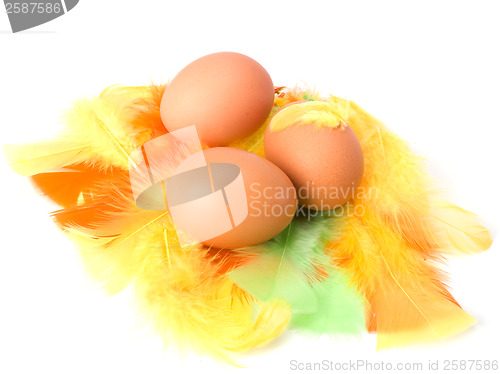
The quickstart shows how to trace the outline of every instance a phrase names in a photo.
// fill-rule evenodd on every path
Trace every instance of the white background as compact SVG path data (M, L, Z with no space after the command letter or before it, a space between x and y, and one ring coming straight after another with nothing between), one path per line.
M207 53L229 50L245 53L260 62L268 70L276 85L311 87L323 94L331 94L355 100L410 143L418 153L428 158L431 172L449 192L450 200L481 215L495 234L500 220L499 178L500 142L499 136L500 76L498 1L421 1L416 2L390 1L266 1L152 1L84 0L65 16L26 32L12 35L4 9L0 5L0 111L1 143L17 143L51 136L62 110L78 97L93 95L110 84L138 85L167 82L186 64ZM182 359L174 351L163 351L159 340L138 326L125 295L107 299L86 277L71 245L46 217L55 207L37 196L26 179L10 172L1 159L2 212L0 262L0 373L159 373L191 371L236 370L205 357L190 355ZM500 249L496 241L488 253L449 262L452 292L463 307L479 320L479 324L463 335L442 343L375 353L375 336L350 341L309 338L287 332L268 347L241 356L240 362L256 371L288 372L291 360L308 362L326 359L338 362L361 359L377 362L422 362L458 359L499 359L498 344L500 305L498 298Z

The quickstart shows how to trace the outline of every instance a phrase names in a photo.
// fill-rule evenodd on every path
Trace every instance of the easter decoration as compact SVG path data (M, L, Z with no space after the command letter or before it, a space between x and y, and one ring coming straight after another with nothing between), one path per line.
M288 328L320 334L350 334L377 333L377 349L437 340L461 332L476 322L449 293L441 264L449 254L474 254L488 249L493 240L477 216L450 203L434 190L420 158L412 153L407 143L352 101L333 96L324 98L311 91L275 86L266 70L254 60L240 53L222 52L204 56L186 66L169 84L138 87L111 86L95 98L78 100L66 114L64 131L51 141L22 145L5 145L4 152L14 172L30 177L37 189L61 207L50 216L78 249L89 273L112 295L130 287L143 314L168 343L231 362L233 354L269 343Z

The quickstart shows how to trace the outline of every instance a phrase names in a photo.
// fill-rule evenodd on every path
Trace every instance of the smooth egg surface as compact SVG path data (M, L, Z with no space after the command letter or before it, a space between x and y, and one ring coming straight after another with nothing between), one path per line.
M208 167L193 167L194 163L189 158L181 164L178 183L174 181L167 184L167 197L173 220L176 227L207 245L218 248L238 248L261 243L274 237L287 227L294 216L297 206L296 191L288 176L274 164L256 154L240 149L224 147L204 149L203 154Z
M277 131L271 130L271 126L267 127L264 141L265 157L279 167L289 176L297 190L299 204L313 210L327 211L344 204L354 197L363 175L364 161L362 150L357 137L349 126L332 128L333 127L319 127L312 124L305 125L295 125Z
M251 134L265 122L271 111L274 101L274 86L269 74L258 62L243 54L232 52L219 52L199 58L182 69L167 86L161 102L161 119L168 130L172 131L189 126L195 125L202 141L210 147L227 145L233 141Z

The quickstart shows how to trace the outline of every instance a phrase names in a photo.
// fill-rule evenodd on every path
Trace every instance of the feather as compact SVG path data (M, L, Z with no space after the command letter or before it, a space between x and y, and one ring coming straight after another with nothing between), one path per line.
M244 138L236 140L230 143L228 147L243 149L256 154L264 158L264 142L263 142L265 130L266 130L269 120L276 111L276 108L273 108L271 114L264 124L255 132Z
M298 101L303 101L318 100L319 98L317 94L304 91L297 88L292 90L289 90L283 87L275 87L275 94L274 105L266 121L258 130L244 138L236 140L229 144L230 147L243 149L254 153L260 156L264 157L264 135L270 119L276 114L279 109L288 104Z
M70 207L76 205L81 194L84 190L88 194L98 189L99 185L112 178L113 174L112 170L108 172L100 170L96 168L87 166L83 164L77 164L47 172L35 174L31 177L32 182L39 191L56 203L63 207Z
M323 247L330 233L331 218L327 216L319 216L310 221L305 217L296 217L284 231L269 241L260 245L235 251L255 258L232 271L229 276L238 285L260 301L267 302L282 299L288 302L292 311L292 327L309 330L320 333L345 331L360 332L364 324L363 302L353 289L348 287L344 277L338 273L339 269L332 269ZM347 314L351 316L343 321L338 318Z
M293 126L309 125L313 125L319 128L325 127L338 128L336 127L344 128L351 114L350 103L347 101L333 103L322 101L306 101L299 105L293 105L287 106L285 110L281 110L276 113L270 126L271 131L279 131L285 128Z
M489 248L493 242L490 233L483 225L479 217L473 213L449 203L441 202L433 202L431 206L429 214L431 218L431 226L436 236L436 240L441 248L452 253L463 253L468 254L480 252Z
M293 314L290 324L291 328L308 331L318 334L328 333L331 334L337 333L344 334L359 334L366 331L365 324L365 300L355 288L349 284L349 279L341 268L337 268L327 273L325 278L320 281L314 282L311 285L317 301L317 309L312 313L297 313Z
M50 213L56 223L60 228L65 229L75 226L76 227L89 229L97 227L101 224L118 219L126 215L130 208L135 206L133 196L130 185L128 173L120 170L116 170L112 173L107 173L105 177L93 172L88 173L88 179L84 179L85 184L73 184L69 187L61 190L62 196L68 197L73 196L78 192L78 196L76 201L72 200L72 204ZM60 174L64 177L66 173L55 173L52 178L58 178ZM74 194L69 196L67 191L73 191ZM73 177L78 179L78 174ZM87 174L86 170L81 172ZM60 195L56 195L58 199Z
M114 167L127 169L131 160L130 153L152 138L153 130L150 123L144 123L138 120L135 116L143 110L144 102L151 98L151 90L147 87L122 87L116 86L105 89L97 98L89 99L82 99L76 102L73 108L66 113L65 118L66 127L57 140L24 145L8 145L4 146L5 157L13 170L20 174L28 176L71 165L83 163L87 165L93 165L105 170Z
M230 353L244 351L252 347L264 344L281 333L288 324L290 316L289 307L278 301L258 304L224 275L220 267L224 262L211 261L209 250L201 246L181 248L175 240L176 233L166 211L148 211L129 205L124 211L91 229L74 226L67 227L65 232L78 247L84 263L90 275L100 283L112 295L131 285L137 297L139 311L148 319L154 321L155 327L168 344L172 338L181 347L212 355L231 363ZM259 311L256 317L252 314L256 306Z
M5 151L13 169L24 175L32 175L32 181L38 190L58 204L66 208L76 205L81 193L85 190L90 194L95 190L99 190L100 185L122 171L116 168L104 168L98 163L90 162L71 163L83 149L80 143L74 144L70 142L65 150L60 149L65 143L61 140L52 142L35 144L37 147L5 145ZM110 108L109 112L117 112L121 110L127 113L123 121L115 125L126 125L126 119L132 123L131 128L146 129L151 133L151 137L157 137L163 135L167 132L161 120L160 111L161 98L166 87L165 85L152 85L148 87L122 87L116 86L106 89L98 98L94 99L93 105L97 108L100 101L105 101ZM80 103L84 102L88 105L91 101L81 99ZM80 105L76 104L74 110Z
M424 258L419 251L412 248L385 223L381 221L368 210L364 216L343 217L346 221L339 239L329 244L332 258L337 258L336 264L347 272L362 293L366 295L371 307L368 328L372 331L376 330L378 335L377 349L439 339L462 331L474 324L475 319L463 311L447 290L442 280L443 274L435 264L439 258Z
M177 233L174 229L167 209L165 192L160 189L160 195L147 197L166 203L157 210L149 210L141 209L136 203L137 196L157 182L163 183L163 179L184 159L201 148L196 133L183 134L183 141L168 134L155 139L153 143L147 146L148 150L149 163L136 165L127 172L118 169L101 184L97 184L95 189L90 191L84 190L81 201L75 205L60 210L53 213L54 218L60 227L71 235L77 234L77 240L83 244L84 237L89 242L98 242L105 240L105 245L96 250L99 246L91 245L89 251L83 250L82 256L98 258L98 261L88 261L92 264L97 262L97 270L91 269L91 274L98 274L101 266L105 263L104 270L124 262L133 264L134 248L138 246L137 238L141 238L144 232L148 232L150 226L160 223L172 228L173 232L168 235L175 238ZM122 273L132 280L135 270L129 267L122 267ZM95 277L102 281L111 281L105 277L107 272L103 272ZM136 151L142 155L142 149ZM194 136L194 149L192 142Z
M141 246L141 240L151 231L151 227L157 224L168 225L168 211L153 211L141 210L131 205L128 210L124 207L118 214L109 213L108 217L88 226L83 226L73 223L69 223L63 227L65 232L77 246L88 273L97 281L102 284L103 288L110 294L116 294L131 284L138 270L137 266L141 264L142 259L137 257L136 249Z
M134 128L147 128L151 133L151 138L155 138L165 134L168 132L161 119L160 108L163 95L167 85L155 85L153 84L147 87L147 94L140 98L135 98L134 105L131 105L128 109Z
M381 260L381 265L380 283L372 301L375 311L378 336L378 349L406 344L439 339L461 332L474 324L476 320L460 308L446 288L442 279L444 275L436 265L440 258L424 257L417 251L410 247L385 223L368 214L362 219L370 228L370 234L377 246Z
M283 298L291 304L293 310L308 312L316 310L316 300L309 282L323 276L317 269L329 262L323 251L322 241L329 232L328 228L330 223L328 217L317 217L314 221L309 221L304 217L295 217L285 230L272 239L260 245L234 250L235 253L254 259L231 272L230 276L239 286L248 291L260 300L267 301L277 298Z
M423 160L413 154L406 143L386 128L384 124L370 115L356 104L351 102L352 113L349 119L349 125L355 133L361 145L365 160L365 169L362 181L355 198L355 202L370 208L394 229L398 231L411 245L423 251L437 247L427 226L425 213L428 209L429 203L428 178L423 169ZM344 106L345 100L332 96L329 100Z
M173 338L180 348L186 347L202 353L208 353L225 360L230 359L227 352L241 352L266 343L277 336L287 327L290 316L289 307L279 302L264 303L255 305L252 300L226 277L217 276L218 271L211 262L205 261L204 249L197 247L193 247L186 250L172 250L169 263L165 254L165 247L159 246L156 251L151 251L147 243L155 243L157 248L162 236L159 230L156 235L146 235L140 245L148 248L143 268L138 274L135 284L136 293L140 302L139 306L145 315L153 319L156 329L168 341ZM253 317L253 310L257 306L257 316Z
M49 141L41 143L22 145L17 145L5 144L3 149L5 158L13 171L23 176L27 176L59 168L74 163L75 160L82 160L81 155L84 151L85 147L80 141L68 140L60 140L56 141Z
M445 286L442 273L437 265L442 259L443 241L438 240L445 226L453 226L457 212L447 211L453 214L443 218L441 227L437 227L431 211L432 201L428 180L420 158L413 154L406 143L386 129L382 123L351 102L352 111L348 123L359 139L365 157L365 170L362 182L352 202L352 209L345 210L358 213L338 217L334 230L340 230L336 241L329 244L330 254L338 266L346 271L353 285L366 297L370 305L367 324L368 330L378 332L378 348L383 348L441 338L464 330L475 322L474 318L461 309ZM490 244L488 233L481 226L469 231L466 243L457 239L464 236L461 230L445 230L453 238L449 240L462 248L470 244L485 248ZM328 100L332 105L346 106L346 100L331 96Z
M491 243L488 232L473 215L465 215L459 210L447 208L447 214L441 218L442 222L439 226L430 211L436 202L429 178L425 171L422 159L413 153L407 143L388 130L385 125L351 101L349 105L352 111L347 122L357 136L363 151L365 162L363 179L354 200L355 203L369 208L385 223L405 239L410 246L424 253L430 254L440 251L443 244L441 231L445 230L449 236L450 241L457 245L453 247L459 252L471 252L470 242L479 244L473 252L487 249ZM467 232L468 242L461 239L463 232L450 229L456 221L463 220L467 216L468 225L476 228ZM334 105L347 106L345 99L332 96L327 100Z
M144 317L154 322L155 328L167 344L173 339L180 348L195 350L200 353L208 354L231 363L230 352L241 352L266 343L276 337L287 327L290 316L289 307L278 301L269 303L255 304L250 297L225 276L221 276L216 262L207 260L207 249L201 246L183 248L169 239L175 236L175 230L169 222L166 212L160 213L149 212L149 219L143 219L141 227L131 227L124 229L122 234L114 237L97 237L73 228L66 231L78 245L85 263L94 277L103 283L104 287L113 294L132 284L137 298L137 307ZM252 314L255 308L259 309L256 317Z
M124 272L122 268L123 263L122 259L127 257L129 252L121 253L118 251L113 251L113 248L109 249L108 245L115 238L97 238L90 235L83 229L68 228L64 232L74 245L80 256L85 269L90 278L94 281L109 295L117 294L126 288L131 285L132 277Z
M288 324L290 316L289 307L281 302L257 303L227 277L223 268L227 262L223 260L216 261L211 258L214 252L201 246L181 248L176 240L176 231L166 210L144 210L136 207L127 174L119 174L88 196L84 196L81 204L55 213L58 220L63 214L75 216L61 225L65 232L77 246L88 272L111 295L130 287L137 293L138 307L147 317L155 322L156 327L166 342L173 338L179 345L229 361L229 353L243 351L265 343L280 334ZM86 218L94 219L90 225ZM257 307L258 312L256 317L253 312ZM104 209L98 217L98 209Z

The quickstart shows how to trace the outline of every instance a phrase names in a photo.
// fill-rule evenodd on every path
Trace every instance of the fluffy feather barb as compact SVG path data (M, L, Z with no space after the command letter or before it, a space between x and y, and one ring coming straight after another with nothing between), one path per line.
M82 99L76 102L73 108L66 113L64 117L66 126L62 134L55 140L42 143L23 145L7 145L4 149L5 155L13 170L23 175L31 175L75 164L83 164L105 170L114 167L126 170L129 164L132 151L139 147L151 138L158 130L158 123L151 120L151 116L144 116L144 110L156 100L155 91L148 87L125 87L116 86L105 89L98 97L91 99ZM143 118L148 119L149 123L138 120Z

